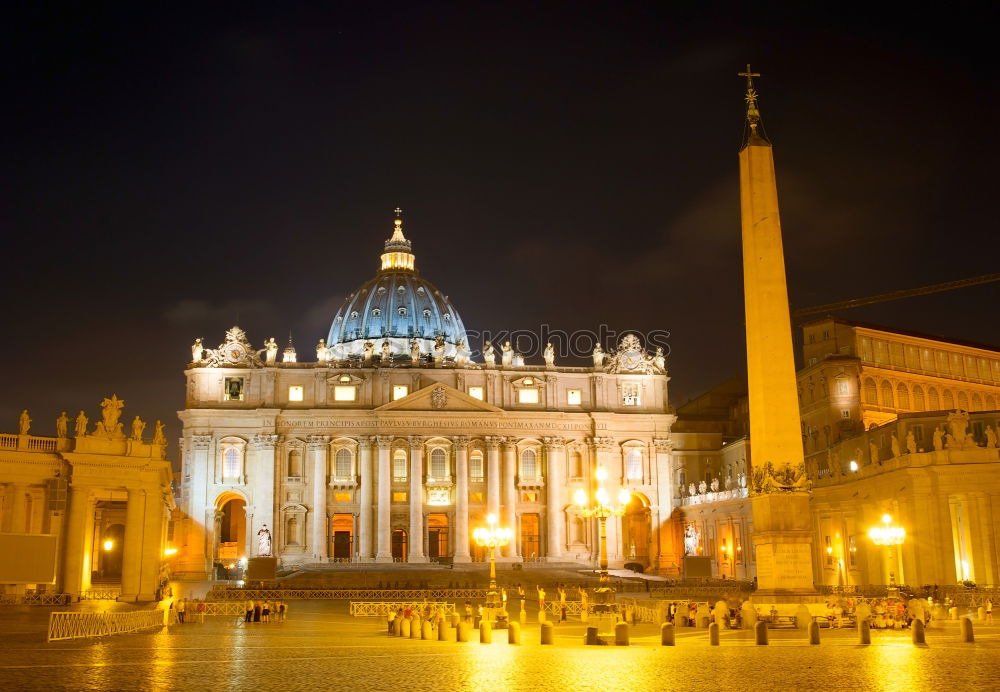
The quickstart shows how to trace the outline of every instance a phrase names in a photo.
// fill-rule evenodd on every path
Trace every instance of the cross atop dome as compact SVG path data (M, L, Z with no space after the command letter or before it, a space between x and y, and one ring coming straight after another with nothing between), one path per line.
M413 271L415 258L411 251L411 242L404 237L403 230L402 209L397 206L394 211L395 215L393 232L390 238L386 241L381 259L381 270L408 270Z

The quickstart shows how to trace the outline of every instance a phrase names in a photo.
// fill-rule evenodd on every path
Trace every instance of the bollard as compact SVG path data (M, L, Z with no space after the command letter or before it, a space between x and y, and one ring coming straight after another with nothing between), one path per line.
M468 642L470 625L465 621L460 621L456 629L456 642Z
M410 637L412 639L421 639L421 619L418 617L414 617L411 624Z
M401 637L408 638L411 636L411 623L409 618L402 618L400 634Z
M461 620L461 616L456 613L451 615L450 621L451 627L457 627Z
M519 621L522 625L526 624L527 620L527 614L525 610L521 608L519 615Z
M697 622L697 626L700 628L707 628L710 622L710 618L707 616L699 616Z
M443 633L443 641L450 642L457 642L457 628L445 624L441 626L441 630Z
M509 622L507 628L508 644L513 645L521 645L521 627L519 622Z
M912 633L912 641L914 645L925 645L925 631L923 621L918 619L914 619L911 625Z
M715 646L720 646L720 631L718 623L712 622L709 626L709 641L710 645Z
M434 635L432 623L428 620L425 620L422 626L421 639L426 640L432 640L436 638Z
M484 619L480 624L480 644L492 644L492 626L490 622Z
M589 626L586 630L585 639L585 645L599 645L600 643L598 632L598 628L593 626Z
M952 607L948 609L948 615L949 615L948 619L953 620L958 620L958 607Z
M438 641L448 641L447 636L447 629L453 629L447 622L442 620L438 626Z
M551 645L553 642L553 627L551 622L542 622L540 630L540 645Z
M760 621L755 624L755 637L756 645L768 645L768 637L767 622Z
M661 646L675 646L675 632L674 625L668 622L661 625Z
M961 637L961 641L967 643L974 643L973 623L970 617L963 617L960 622Z
M809 641L810 645L820 645L820 637L819 624L814 621L809 624Z
M986 619L986 611L985 607L979 607L977 613L979 622L984 622Z
M399 616L394 619L393 623L393 627L392 634L397 637L401 636L401 629L403 620L402 616Z
M618 622L615 626L615 646L629 646L629 625L625 622Z
M870 645L871 643L870 627L869 623L866 619L860 621L858 625L859 645Z
M546 620L546 615L544 610L539 610L538 615L538 622L540 623L544 623L548 620Z

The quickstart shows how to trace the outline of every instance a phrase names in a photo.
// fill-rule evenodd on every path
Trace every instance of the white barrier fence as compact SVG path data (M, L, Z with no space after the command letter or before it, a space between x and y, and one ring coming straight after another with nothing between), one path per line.
M349 615L357 617L386 617L390 611L401 609L411 608L419 612L428 606L446 615L451 615L457 613L455 603L439 602L387 602L383 601L373 602L363 602L351 601L349 605Z
M50 613L47 642L121 634L162 627L167 624L164 610L159 609L112 613L54 612Z
M208 595L213 601L230 600L342 600L363 599L372 601L381 599L405 602L420 602L424 599L470 599L485 598L488 589L414 589L410 590L396 589L298 589L291 588L271 589L255 589L223 588L215 587Z

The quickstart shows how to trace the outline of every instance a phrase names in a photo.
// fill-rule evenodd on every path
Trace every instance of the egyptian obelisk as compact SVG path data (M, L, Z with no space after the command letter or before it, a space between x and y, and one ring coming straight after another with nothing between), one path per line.
M750 427L751 463L750 486L758 587L756 597L771 600L814 593L811 547L812 541L808 485L805 477L796 380L777 191L772 148L761 127L758 97L752 81L755 76L748 65L744 74L747 80L747 139L739 154Z

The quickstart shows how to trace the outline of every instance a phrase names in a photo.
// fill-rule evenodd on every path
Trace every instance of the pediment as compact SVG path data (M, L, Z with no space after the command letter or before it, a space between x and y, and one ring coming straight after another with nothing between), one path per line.
M502 413L503 409L491 405L453 387L442 383L433 383L402 398L380 406L374 411L420 411L479 412Z

